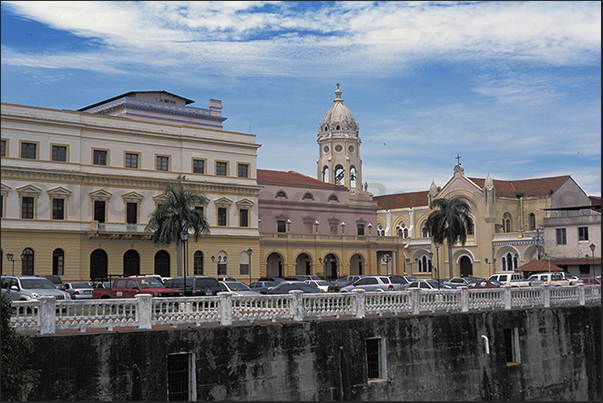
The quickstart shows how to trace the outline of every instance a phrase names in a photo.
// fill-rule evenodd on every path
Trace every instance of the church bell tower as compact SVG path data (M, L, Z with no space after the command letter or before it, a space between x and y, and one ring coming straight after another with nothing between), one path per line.
M317 179L326 182L345 186L351 191L362 190L362 164L359 151L361 141L359 137L359 127L349 109L343 103L339 82L335 93L336 97L320 125L317 142L319 146L319 157L317 161Z

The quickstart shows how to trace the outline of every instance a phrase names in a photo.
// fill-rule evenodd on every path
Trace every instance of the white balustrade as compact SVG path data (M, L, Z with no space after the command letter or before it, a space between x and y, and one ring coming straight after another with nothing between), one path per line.
M418 315L422 312L465 312L469 310L484 310L556 306L596 304L601 304L601 286L579 284L574 286L504 287L488 289L472 289L465 287L449 290L423 290L372 292L357 289L350 293L304 293L292 290L289 294L245 296L223 292L215 296L193 297L153 297L144 294L127 299L57 300L52 297L42 297L38 300L12 302L13 312L9 323L18 331L33 331L42 334L55 334L57 330L75 329L83 332L92 328L103 328L111 331L116 328L151 329L155 326L164 325L175 327L188 324L198 326L204 323L211 323L227 326L236 321L246 321L251 323L262 320L266 321L287 320L299 321L308 318L343 317L363 318L367 315L402 314Z

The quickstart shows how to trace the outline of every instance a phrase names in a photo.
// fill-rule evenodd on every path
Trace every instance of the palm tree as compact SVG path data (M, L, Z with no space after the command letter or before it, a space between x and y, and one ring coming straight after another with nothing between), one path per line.
M195 206L206 205L208 200L206 196L199 192L185 190L182 181L186 178L183 176L178 176L179 181L178 185L167 184L165 194L167 197L164 203L158 206L156 210L151 213L145 231L154 233L152 239L155 244L169 245L175 241L177 248L177 274L179 277L182 273L182 245L181 232L185 231L188 232L192 229L196 241L202 236L210 233L209 225L204 216L202 209L196 209Z
M450 278L453 278L452 251L452 246L459 241L464 247L467 237L467 229L472 223L470 215L470 206L463 200L459 198L447 199L438 199L432 200L430 204L430 209L438 209L431 212L426 221L425 225L430 232L432 240L436 245L442 245L445 240L448 246L449 268Z

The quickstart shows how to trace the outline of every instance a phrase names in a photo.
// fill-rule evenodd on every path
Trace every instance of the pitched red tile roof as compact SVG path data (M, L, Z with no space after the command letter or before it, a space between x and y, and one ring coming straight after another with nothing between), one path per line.
M377 203L380 209L388 209L405 208L421 206L425 206L429 205L428 198L429 191L421 191L419 192L414 192L394 194L389 195L375 196L374 199Z
M551 191L556 192L564 183L570 179L570 175L564 175L564 176L518 180L507 181L499 180L493 180L494 187L496 188L496 195L504 197L517 197L517 194L523 193L524 197L546 196L550 195ZM483 188L486 179L478 178L468 178L481 188Z
M532 272L546 272L559 271L563 271L563 269L547 260L534 260L517 268L521 271Z
M299 173L294 171L278 171L261 169L257 169L257 179L258 183L271 184L277 184L290 186L307 187L315 187L330 188L334 190L340 190L347 191L348 189L344 186L327 183Z

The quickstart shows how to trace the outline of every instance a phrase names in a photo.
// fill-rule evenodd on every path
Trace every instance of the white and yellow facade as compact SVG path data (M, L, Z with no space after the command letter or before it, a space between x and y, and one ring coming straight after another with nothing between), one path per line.
M259 251L258 212L259 187L255 176L258 145L254 135L222 130L221 102L210 100L210 110L186 106L192 101L163 92L144 92L141 100L138 93L129 93L92 106L104 110L73 111L49 109L2 103L2 154L1 158L2 224L2 273L47 275L58 274L66 280L84 280L105 275L158 273L167 276L177 276L176 245L164 246L154 244L145 229L149 215L162 200L166 184L179 182L182 174L185 188L205 193L209 201L203 208L212 233L196 241L191 237L188 242L188 274L218 275L218 263L222 274L247 278L249 265L257 272L259 253L248 255L247 249ZM7 254L13 255L13 261L6 260Z

